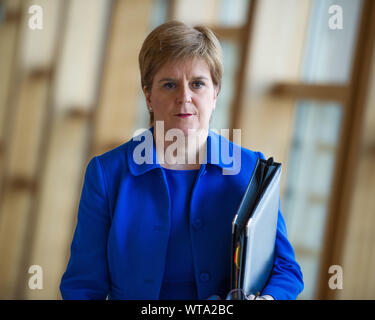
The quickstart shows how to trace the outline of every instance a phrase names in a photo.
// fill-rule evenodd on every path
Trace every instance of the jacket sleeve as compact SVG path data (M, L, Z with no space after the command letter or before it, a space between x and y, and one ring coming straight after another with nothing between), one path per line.
M286 225L279 207L278 215L277 230L275 244L274 265L269 279L266 286L263 290L261 295L269 295L278 300L283 300L296 299L303 289L304 288L303 277L300 267L295 258L295 254L292 246L287 237ZM261 158L266 159L262 153L258 153Z
M99 158L95 157L90 160L86 170L78 211L77 223L71 246L70 257L66 270L61 279L60 289L63 299L73 299L77 300L92 299L106 299L109 288L109 280L106 253L107 239L108 231L110 226L108 201L106 193L106 183Z

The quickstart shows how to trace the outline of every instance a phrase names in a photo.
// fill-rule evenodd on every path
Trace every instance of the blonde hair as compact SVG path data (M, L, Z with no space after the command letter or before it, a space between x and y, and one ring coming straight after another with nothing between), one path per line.
M220 43L212 31L208 28L202 25L191 27L179 21L171 21L161 25L156 28L146 37L139 54L139 63L142 88L146 87L147 90L151 91L153 79L158 70L167 62L172 61L178 61L193 58L200 58L204 59L208 66L210 71L212 80L218 91L220 91L223 71L222 56L222 51ZM150 122L153 123L153 115L150 111Z

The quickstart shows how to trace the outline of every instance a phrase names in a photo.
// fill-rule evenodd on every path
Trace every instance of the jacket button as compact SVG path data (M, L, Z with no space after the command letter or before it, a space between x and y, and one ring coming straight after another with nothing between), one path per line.
M209 273L205 272L203 272L200 274L200 278L201 282L206 282L210 280L210 276Z
M194 220L193 223L193 227L197 230L201 229L203 225L203 223L201 219L198 218Z

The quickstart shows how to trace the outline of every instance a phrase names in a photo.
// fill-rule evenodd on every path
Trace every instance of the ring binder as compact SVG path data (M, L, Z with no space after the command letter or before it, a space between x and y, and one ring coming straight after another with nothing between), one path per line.
M261 293L267 281L272 270L279 204L279 198L281 174L281 164L274 161L272 157L267 160L258 159L248 185L242 199L232 223L232 248L231 289L243 289L247 295L257 293Z

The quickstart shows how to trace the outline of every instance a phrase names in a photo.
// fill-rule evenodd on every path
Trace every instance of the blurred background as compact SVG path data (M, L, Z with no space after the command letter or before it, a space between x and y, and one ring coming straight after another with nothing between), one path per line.
M203 24L210 26L221 42L224 53L224 76L222 88L212 122L212 128L241 128L244 147L272 156L283 165L281 204L289 235L304 275L305 289L298 299L375 299L375 141L375 0L151 0L2 0L0 4L0 299L60 299L59 282L68 262L85 168L90 159L126 142L138 128L148 128L148 115L140 84L138 54L143 41L151 30L165 21L176 19L192 25ZM43 271L43 289L30 289L28 285L31 265L40 265ZM342 267L342 289L329 287L331 265Z

